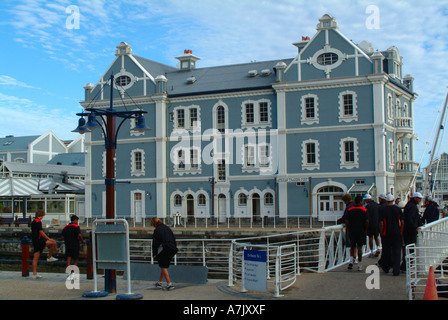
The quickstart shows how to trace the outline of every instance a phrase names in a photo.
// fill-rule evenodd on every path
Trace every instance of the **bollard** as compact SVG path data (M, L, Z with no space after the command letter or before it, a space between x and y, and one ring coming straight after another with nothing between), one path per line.
M30 239L26 236L24 236L21 241L22 251L22 277L28 277L29 275L29 264L30 246Z
M93 262L92 247L91 242L90 240L86 240L87 250L87 279L93 279Z

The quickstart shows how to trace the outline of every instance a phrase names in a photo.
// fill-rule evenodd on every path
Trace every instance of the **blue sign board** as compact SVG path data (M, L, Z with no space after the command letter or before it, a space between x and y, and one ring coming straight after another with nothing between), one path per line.
M249 250L244 250L244 285L245 289L256 291L266 292L267 290L267 251Z

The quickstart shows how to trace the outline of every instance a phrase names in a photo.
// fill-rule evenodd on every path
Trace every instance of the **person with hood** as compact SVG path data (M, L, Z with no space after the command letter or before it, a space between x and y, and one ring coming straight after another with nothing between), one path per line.
M152 252L154 257L158 262L161 271L159 279L154 285L158 288L162 288L166 290L170 290L174 289L174 285L172 284L170 279L168 270L171 260L178 251L176 244L176 240L172 231L169 227L162 223L162 221L156 217L151 219L151 225L155 228L152 239ZM162 285L162 282L165 277L167 284L164 288Z

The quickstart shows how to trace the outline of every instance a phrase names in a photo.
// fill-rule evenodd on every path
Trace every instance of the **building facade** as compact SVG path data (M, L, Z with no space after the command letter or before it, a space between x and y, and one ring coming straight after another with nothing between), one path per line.
M84 138L82 135L73 141L65 142L61 140L50 130L39 136L24 136L16 137L11 135L0 139L0 164L4 162L13 162L26 163L45 164L56 156L63 153L84 152Z
M335 220L342 215L344 207L341 197L348 192L354 194L391 192L395 194L405 193L408 189L418 165L414 160L413 116L415 95L412 76L402 76L402 59L397 48L392 46L385 51L374 51L367 41L357 45L341 33L334 18L325 14L318 22L316 35L293 44L298 48L298 54L292 58L233 65L198 68L200 58L188 50L178 57L179 67L172 67L134 55L130 45L124 42L117 47L115 60L97 83L86 85L83 107L108 108L110 100L110 74L114 75L114 108L118 110L142 109L148 112L146 119L152 131L142 133L131 130L135 124L133 120L123 123L119 133L115 168L116 178L127 183L116 185L116 216L134 218L136 222L155 216L164 218L179 215L185 218L212 218L219 223L242 217L256 222L263 218L312 217L321 220ZM105 149L101 129L86 135L86 217L105 217Z
M439 155L432 163L423 169L423 175L424 179L423 184L423 194L431 197L435 201L440 205L438 206L445 208L448 203L448 154L444 152Z

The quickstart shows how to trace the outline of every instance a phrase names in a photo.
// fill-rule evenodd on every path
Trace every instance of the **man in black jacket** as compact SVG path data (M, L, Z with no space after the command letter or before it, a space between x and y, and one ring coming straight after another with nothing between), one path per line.
M421 224L421 220L418 207L423 198L420 192L415 192L404 208L403 217L404 215L404 220L403 239L405 247L410 244L416 243L417 239L417 229ZM405 255L403 255L403 260L401 266L401 270L405 272L406 266L406 262Z
M421 222L421 224L427 224L435 221L439 219L440 212L439 211L437 203L433 201L430 197L428 197L426 202L426 206Z
M402 240L403 222L402 211L394 203L394 196L389 193L386 197L387 204L381 212L380 217L380 231L383 237L383 250L381 266L386 273L387 273L392 266L393 269L393 275L397 277L400 273L400 264Z
M412 197L410 201L405 205L403 216L404 214L404 226L403 235L405 246L410 245L408 244L416 243L417 235L417 229L420 225L420 216L418 206L424 197L419 192L415 192Z
M151 218L151 225L155 227L152 240L152 249L153 255L158 262L161 272L159 281L154 284L158 288L163 288L162 283L163 279L166 278L167 286L163 289L168 290L174 289L174 287L170 280L168 270L171 260L178 251L176 244L176 240L172 231L169 227L162 223L161 219L155 218Z

